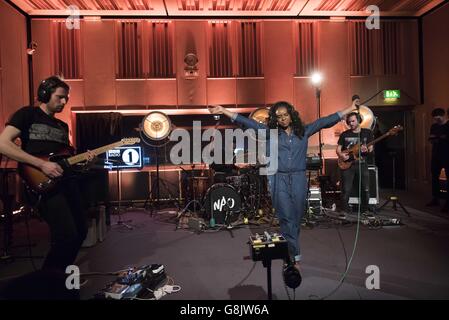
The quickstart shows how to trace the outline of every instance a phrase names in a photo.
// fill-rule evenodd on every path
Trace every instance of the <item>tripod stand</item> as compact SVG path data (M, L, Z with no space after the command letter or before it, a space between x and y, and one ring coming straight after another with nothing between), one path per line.
M168 193L170 200L174 198L168 186L167 187L167 182L160 178L160 170L159 151L159 147L155 146L156 152L156 178L153 182L151 186L151 189L146 199L144 204L144 208L147 209L148 202L151 200L149 199L153 200L153 204L151 207L150 213L151 217L153 215L153 211L154 209L159 210L160 208L160 187L161 183L162 185ZM154 200L154 198L154 191L156 196ZM155 200L155 205L154 203Z
M392 176L393 188L392 192L393 194L389 196L387 201L378 209L379 211L391 202L393 207L393 210L398 211L397 205L399 205L404 212L410 217L410 214L405 208L400 201L398 196L394 194L396 190L395 185L396 184L395 167L395 158L396 152L391 152L389 153L392 158Z
M187 184L185 199L186 200L184 208L178 212L177 217L177 226L175 230L178 229L181 222L182 217L188 212L193 212L195 215L197 212L197 208L202 209L201 201L202 199L198 199L196 194L198 189L204 190L200 187L203 187L202 181L195 178L204 178L206 177L195 177L194 170L196 164L192 164L190 173L181 166L178 167L185 173L187 180L186 186ZM189 209L193 203L193 211ZM199 198L201 198L201 195L198 195Z
M117 188L117 193L118 205L117 209L118 219L116 223L112 224L112 226L115 225L123 226L130 230L134 229L133 228L129 223L133 220L125 220L127 221L122 220L121 205L121 201L120 174L120 169L117 165L116 171L116 175L117 179L116 178Z

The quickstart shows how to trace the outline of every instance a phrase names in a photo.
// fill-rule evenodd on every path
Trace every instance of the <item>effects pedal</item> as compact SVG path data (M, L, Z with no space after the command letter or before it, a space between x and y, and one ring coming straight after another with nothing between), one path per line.
M165 269L163 265L159 264L152 264L150 265L145 265L141 267L128 269L120 273L115 281L106 288L104 292L105 298L109 298L118 300L123 299L131 299L142 295L142 293L151 292L155 290L166 278Z
M250 236L249 242L250 250L250 254L253 261L259 261L279 259L284 259L284 260L288 258L288 247L287 242L283 236L277 233L270 233L265 231L263 235L258 234Z

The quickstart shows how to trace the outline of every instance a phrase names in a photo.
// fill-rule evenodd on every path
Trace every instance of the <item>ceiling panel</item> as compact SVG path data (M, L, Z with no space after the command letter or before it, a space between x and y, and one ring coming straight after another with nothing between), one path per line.
M76 13L82 16L162 16L166 17L189 16L197 17L204 16L239 16L278 17L313 16L321 17L337 16L366 16L370 14L365 8L370 5L375 5L380 8L382 16L418 16L430 10L445 0L404 0L400 1L394 0L8 0L15 4L27 13L33 16L43 15L48 16L56 15L61 16L74 14L68 7L75 6L80 11Z

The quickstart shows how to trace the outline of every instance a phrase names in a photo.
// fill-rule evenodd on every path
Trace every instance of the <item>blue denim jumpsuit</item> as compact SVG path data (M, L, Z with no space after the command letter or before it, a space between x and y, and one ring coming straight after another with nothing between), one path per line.
M335 113L329 116L321 118L305 126L304 138L300 138L293 133L289 135L283 130L278 130L278 172L268 176L269 189L274 207L279 219L281 233L288 242L290 256L296 261L300 261L301 257L298 239L299 239L300 224L304 212L307 193L306 164L306 159L308 144L308 138L323 128L328 128L334 125L340 121L341 117L341 113ZM253 120L240 115L238 115L232 120L240 125L253 129L268 129L268 127Z

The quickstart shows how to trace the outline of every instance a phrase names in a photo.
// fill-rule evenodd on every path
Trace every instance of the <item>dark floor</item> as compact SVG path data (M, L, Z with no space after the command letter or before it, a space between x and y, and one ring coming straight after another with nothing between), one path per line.
M295 299L439 299L449 299L449 214L440 213L438 208L433 212L424 206L425 200L404 192L399 195L412 216L408 218L402 211L394 212L391 207L378 213L378 219L400 218L402 226L374 228L361 224L357 234L357 224L335 219L327 219L308 228L302 228L300 239L303 257L302 271L303 281L295 293ZM247 225L231 230L209 231L198 234L186 229L175 230L176 211L166 210L150 215L147 211L130 209L123 216L124 220L131 219L132 231L123 226L111 226L104 241L90 248L83 248L76 262L82 272L110 272L133 266L148 264L163 264L168 275L182 288L180 292L165 296L161 299L216 300L263 299L267 299L267 272L261 263L245 259L249 254L248 240L251 233L267 229L270 225L251 226ZM12 278L34 270L29 259L17 259L13 261L2 261L0 268L0 286L4 286ZM31 241L36 243L31 252L36 255L44 255L48 246L46 225L33 218L30 224ZM273 298L281 300L293 299L293 291L284 287L281 271L281 260L275 260L272 270ZM98 275L88 277L88 283L81 288L81 299L90 299L115 277ZM369 290L364 286L367 278L366 267L376 265L380 271L380 289ZM27 243L24 223L19 221L15 226L15 244ZM338 287L348 261L350 267L342 285ZM12 253L24 255L28 253L27 249L16 248ZM36 267L40 266L42 259L34 259ZM117 221L117 216L112 216L112 222ZM346 221L352 221L349 216Z

